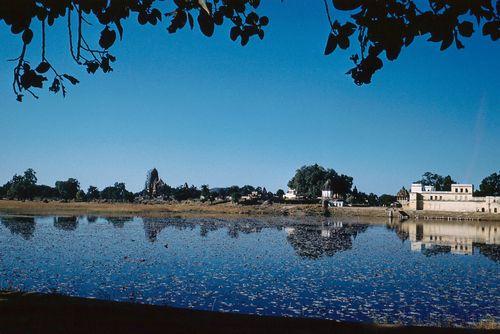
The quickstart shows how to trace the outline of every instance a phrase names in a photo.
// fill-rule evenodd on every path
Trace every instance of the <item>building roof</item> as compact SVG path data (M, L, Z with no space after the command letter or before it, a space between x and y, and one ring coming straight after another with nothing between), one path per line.
M330 179L329 179L324 183L323 188L323 190L328 191L332 191L333 189L332 190L332 186L331 182L332 183Z
M409 193L408 192L405 188L404 186L403 188L399 190L396 196L398 198L407 198L409 197Z

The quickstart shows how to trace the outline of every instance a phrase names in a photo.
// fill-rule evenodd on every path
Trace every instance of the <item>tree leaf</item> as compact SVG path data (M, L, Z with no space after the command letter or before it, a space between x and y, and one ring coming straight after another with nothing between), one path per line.
M31 29L30 28L26 28L28 29L25 29L22 35L22 39L25 44L30 44L33 38L33 33Z
M205 36L210 37L213 35L214 31L214 23L212 17L203 11L201 11L197 19L200 26L200 28L202 32Z
M332 33L330 33L328 37L327 43L324 51L324 55L328 55L330 54L336 49L337 45L337 36L336 36Z
M101 31L101 36L99 41L99 45L104 49L109 49L114 43L116 39L116 32L113 30L109 29L108 25Z
M339 35L338 38L338 45L341 49L345 49L344 50L348 48L350 44L349 39L348 37L343 35Z
M79 80L67 74L63 74L63 77L67 79L71 82L71 84L75 85L79 83Z
M233 26L230 31L230 38L232 41L236 41L236 40L240 34L241 29L237 26Z
M359 0L332 0L333 2L334 7L339 10L353 10L357 8L361 5L361 1Z
M461 35L467 37L471 37L474 31L472 22L467 21L463 21L458 25L458 29Z
M50 64L48 62L44 61L42 61L37 67L35 70L39 73L46 73L50 68Z

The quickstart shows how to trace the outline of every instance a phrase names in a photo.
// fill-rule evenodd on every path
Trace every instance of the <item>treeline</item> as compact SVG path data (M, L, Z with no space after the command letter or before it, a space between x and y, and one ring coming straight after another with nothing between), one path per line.
M202 185L200 189L193 185L189 186L187 183L177 187L172 187L162 182L158 186L154 195L148 194L148 186L142 191L135 193L127 190L124 183L117 182L113 185L100 190L94 186L89 186L86 191L82 189L78 180L74 178L70 178L65 181L57 181L54 187L37 184L36 172L30 168L20 175L15 174L12 179L0 187L0 198L14 199L19 200L35 200L33 199L45 200L88 201L108 200L118 202L131 202L153 197L156 199L182 201L189 200L199 200L212 202L216 200L221 200L238 202L245 196L253 195L262 200L273 199L281 199L285 192L281 189L277 191L277 195L270 192L265 188L246 185L242 187L236 186L210 189L208 185Z
M353 177L343 174L339 174L333 169L328 169L316 164L313 165L303 166L297 170L293 178L288 183L288 187L295 190L299 196L310 199L316 199L322 195L322 190L332 190L337 198L345 200L346 203L352 205L375 206L389 206L396 201L396 196L388 194L384 194L380 196L373 193L367 193L359 191L353 184Z
M433 186L436 191L451 191L451 185L458 183L450 175L444 176L435 173L429 172L425 172L420 180L415 181L415 183L420 183L426 186ZM500 196L500 171L497 173L493 173L483 179L479 185L479 189L474 190L474 196Z
M239 202L243 197L253 195L257 198L264 200L275 198L278 199L283 199L284 191L280 189L275 194L261 187L256 187L249 185L245 185L241 187L236 185L228 187L214 188L210 189L206 183L199 188L193 185L189 186L186 182L184 185L177 187L172 187L163 183L155 191L153 195L147 192L148 186L142 192L138 193L139 196L159 198L166 200L173 200L180 201L198 199L202 201L230 200L234 202Z
M113 185L107 187L100 191L96 186L90 186L86 192L80 188L80 184L78 180L74 178L70 178L65 181L57 181L54 187L46 185L38 185L37 182L36 172L30 168L25 171L22 175L15 174L10 181L0 187L0 198L4 198L22 200L31 200L35 199L48 200L65 200L69 201L73 200L77 201L108 200L126 202L132 202L134 199L134 194L126 189L125 184L117 182Z

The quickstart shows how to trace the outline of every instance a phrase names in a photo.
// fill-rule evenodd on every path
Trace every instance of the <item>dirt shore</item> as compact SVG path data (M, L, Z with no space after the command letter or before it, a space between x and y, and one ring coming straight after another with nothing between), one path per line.
M245 205L229 203L212 204L197 202L167 203L151 204L121 203L73 202L66 203L53 201L47 203L40 201L22 201L0 200L0 214L51 215L99 215L161 217L173 216L192 217L201 216L205 217L236 216L288 216L292 217L323 216L323 211L320 204L289 204L277 203L269 205ZM444 212L411 211L405 210L412 219L440 219L467 220L500 221L500 214ZM341 208L329 208L331 217L368 217L387 220L387 208L381 207L345 207Z
M248 315L199 311L167 307L114 302L54 295L29 294L0 292L0 333L149 333L323 333L376 333L380 334L391 333L493 333L482 329L443 328L429 327L406 327L402 326L336 322L327 320L299 318L265 317Z
M67 203L52 201L46 203L41 201L22 201L0 200L0 213L8 214L53 215L121 215L128 216L133 215L153 217L158 216L219 216L223 215L236 216L290 216L294 217L313 216L320 216L324 213L320 204L282 204L278 203L267 205L247 205L228 203L213 204L198 202L165 203L151 204L125 203L70 202ZM352 210L344 210L330 209L331 213L353 216L367 216L386 217L385 208L348 208Z

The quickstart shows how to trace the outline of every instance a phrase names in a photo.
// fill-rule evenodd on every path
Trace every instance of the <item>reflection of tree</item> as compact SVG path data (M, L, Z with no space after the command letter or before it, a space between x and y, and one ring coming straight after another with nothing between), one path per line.
M154 219L156 220L144 220L144 228L147 239L152 242L155 242L159 233L167 227L172 227L179 230L183 230L188 229L193 230L199 226L200 230L200 236L205 237L212 231L216 231L222 228L226 228L229 236L233 238L238 238L240 233L248 234L253 233L259 233L265 227L272 227L263 222L253 221L236 222L234 221L226 221L214 219L209 219L196 222L183 219L174 219L160 220Z
M367 229L368 225L356 224L350 224L339 227L324 227L320 228L315 226L304 226L298 225L294 227L288 235L287 239L299 256L307 258L316 259L326 256L331 256L340 251L344 251L352 248L353 238Z
M201 237L205 237L207 236L209 232L218 230L219 228L220 227L216 224L212 222L205 222L207 223L202 223L200 227L200 235Z
M54 227L61 230L68 231L75 231L78 226L78 221L76 216L73 216L69 217L56 217L54 220Z
M36 223L33 217L3 217L1 220L2 224L13 234L20 235L23 239L28 240L32 238L34 234L35 228Z
M95 223L97 221L98 217L96 216L87 216L87 221L90 223Z
M493 261L498 262L500 262L500 246L498 245L489 244L477 243L472 244L478 248L480 253Z
M108 220L107 221L113 225L113 227L118 228L123 228L126 222L131 221L131 219L126 217L110 217L106 219Z

